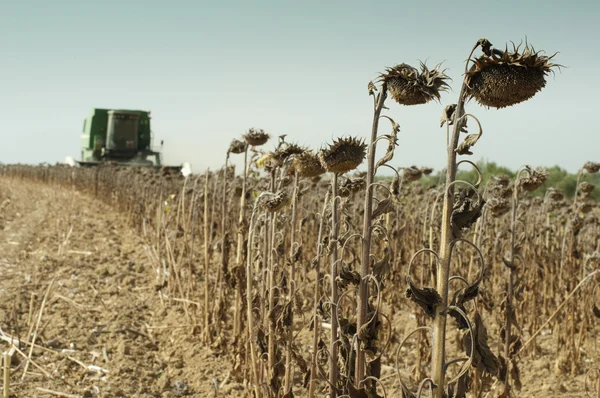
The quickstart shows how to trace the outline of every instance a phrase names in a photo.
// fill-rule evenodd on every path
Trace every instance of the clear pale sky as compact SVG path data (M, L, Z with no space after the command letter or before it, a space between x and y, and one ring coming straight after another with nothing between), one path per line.
M445 129L438 128L442 107L457 100L466 57L474 43L483 36L499 47L527 38L536 48L550 54L559 51L555 61L568 67L548 78L547 86L531 100L511 108L499 110L482 108L473 101L466 108L483 122L484 136L474 149L473 161L483 158L516 168L524 164L548 166L557 164L574 172L587 160L600 161L599 107L600 1L580 1L394 1L364 2L344 1L162 1L0 0L0 163L62 162L67 155L79 157L82 122L92 107L152 110L155 142L165 141L164 158L167 163L191 162L195 171L222 166L229 142L251 127L263 128L274 136L287 133L288 139L316 149L339 135L368 136L372 119L372 100L367 94L367 83L386 67L403 62L417 66L421 59L431 66L441 62L453 79L451 92L442 95L442 102L407 108L388 100L389 113L402 126L393 166L425 165L440 169L445 166Z

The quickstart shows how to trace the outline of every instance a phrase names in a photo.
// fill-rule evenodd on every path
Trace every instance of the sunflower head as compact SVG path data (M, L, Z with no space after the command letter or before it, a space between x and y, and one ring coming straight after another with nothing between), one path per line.
M471 60L472 64L466 75L466 81L468 88L468 96L475 99L482 105L497 108L504 108L530 99L546 85L546 77L553 67L561 67L550 62L553 57L544 56L527 43L521 52L519 46L513 46L512 50L501 51L497 49L492 49L490 43L486 48L482 48L484 53L480 56Z
M564 198L564 194L559 190L555 188L549 188L548 191L547 196L550 200L555 202L562 201Z
M326 148L322 149L318 154L320 160L322 165L327 171L337 173L346 173L358 167L363 161L366 155L366 145L363 141L356 138L349 137L336 140Z
M299 155L305 152L307 148L304 148L295 144L288 143L284 143L271 153L271 156L276 163L280 166L283 165L286 160L293 156Z
M326 172L317 155L312 152L307 150L293 158L292 166L297 173L301 177L308 177L310 178L319 176Z
M529 176L523 177L519 180L519 186L525 191L530 192L535 190L541 186L546 180L548 175L548 171L541 168L537 168L539 169L531 170Z
M247 133L243 135L244 140L248 145L255 146L260 146L266 143L270 137L264 130L260 129L250 128Z
M599 170L600 172L600 163L592 162L586 162L583 167L588 173L593 174L598 172Z
M579 191L584 194L588 195L594 190L595 186L595 185L592 184L584 181L585 182L580 183L579 186Z
M511 209L510 204L507 199L500 196L493 196L487 200L486 205L488 209L493 217L499 217L507 213Z
M228 151L228 153L239 154L244 153L246 149L247 145L245 142L235 139L233 139L230 144Z
M411 182L419 180L422 176L423 174L423 170L415 166L411 166L403 169L403 176L405 181L407 182Z
M385 73L381 74L379 80L385 82L388 90L394 100L401 105L413 105L424 104L432 100L440 100L440 92L446 91L449 87L446 81L450 78L443 71L438 70L439 65L430 70L422 62L420 65L420 70L404 63L402 63L390 68L386 68Z
M264 196L262 197L261 204L262 207L269 212L274 212L279 211L286 207L290 203L290 199L286 192L282 190L275 193L268 192L263 194Z
M582 214L587 214L591 212L593 208L592 204L589 202L582 202L577 205L577 211Z

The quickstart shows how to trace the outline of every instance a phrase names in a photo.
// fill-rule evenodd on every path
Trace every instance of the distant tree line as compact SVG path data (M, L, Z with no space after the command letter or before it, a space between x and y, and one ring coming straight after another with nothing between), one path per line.
M539 189L532 193L535 196L543 196L548 188L552 187L561 191L569 198L573 197L577 183L578 173L569 173L564 169L558 166L544 167L549 173L547 180ZM506 175L514 179L516 171L489 161L482 160L476 163L482 173L483 181L481 186L484 187L487 182L492 176ZM600 173L592 174L584 172L579 182L585 181L596 186L590 197L595 200L600 200ZM426 186L435 185L444 179L445 170L442 170L425 177L421 180L422 184ZM457 178L473 183L477 182L477 172L473 169L467 170L468 165L465 165L463 171L458 172ZM530 167L536 168L535 164Z

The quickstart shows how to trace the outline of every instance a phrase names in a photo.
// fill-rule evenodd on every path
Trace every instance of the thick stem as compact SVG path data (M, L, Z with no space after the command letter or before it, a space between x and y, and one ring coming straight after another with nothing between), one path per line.
M452 136L447 151L448 161L447 165L445 190L443 199L442 222L440 249L440 265L437 270L436 288L442 299L440 304L436 306L433 330L432 375L436 387L433 392L433 398L441 398L443 395L445 378L444 369L445 356L446 314L443 310L448 306L448 285L450 261L450 247L453 239L451 223L454 195L454 184L457 168L456 159L457 155L455 151L458 145L461 128L464 124L464 119L460 119L464 113L464 105L467 86L463 83L455 113Z
M512 327L511 323L512 317L511 315L513 310L512 302L513 292L513 274L515 255L515 242L518 201L519 185L518 187L519 176L519 172L516 177L514 187L511 213L510 240L510 267L507 267L506 273L507 285L505 308L505 335L504 354L506 366L505 381L503 389L504 393L508 394L510 387L510 373L511 363L510 354L511 332Z
M357 313L357 330L360 330L362 326L367 321L368 289L368 281L366 277L370 272L371 227L372 219L373 195L373 184L375 176L375 166L376 146L375 142L377 138L380 117L387 95L387 84L383 82L374 112L372 125L372 129L368 151L366 185L367 188L365 196L362 241L361 265L360 269L361 281L359 285L358 310ZM358 389L360 381L365 377L365 355L357 341L356 353L355 376L354 384Z
M275 373L275 325L270 319L270 315L273 310L275 305L274 284L274 258L273 249L275 245L275 233L277 214L276 212L269 214L269 219L268 223L270 228L267 232L268 240L266 256L267 260L268 285L267 285L269 301L267 311L265 315L265 320L268 326L268 371L269 377L274 377ZM271 173L271 191L274 192L275 182L275 169Z
M204 339L206 344L210 343L209 314L210 314L209 307L209 267L210 263L209 254L209 229L208 208L209 172L207 169L206 174L204 188L204 206L203 223L204 245L204 279L205 277L204 286Z
M253 271L254 267L252 263L252 246L254 224L257 213L258 198L257 200L251 216L248 237L247 248L246 281L247 318L248 330L248 345L250 346L251 364L253 373L255 394L256 397L260 397L258 364L254 344L254 329L253 308L252 304L253 300L252 291Z
M329 363L330 398L337 398L338 360L337 340L338 338L338 310L337 306L338 298L338 289L336 280L338 273L338 241L337 243L338 235L338 174L334 172L332 182L332 221L330 237L331 259L331 339Z
M573 210L576 210L577 208L578 195L579 191L579 186L580 182L584 169L580 169L577 177L575 190L573 198Z
M236 259L236 265L241 265L242 261L242 250L244 238L244 232L243 223L245 215L246 197L247 162L248 147L247 145L244 154L244 163L242 187L242 191L240 201L240 205L238 222ZM239 337L241 329L241 290L242 288L238 283L235 294L234 328L234 334L235 338Z
M324 203L319 222L319 227L317 241L317 253L315 265L315 282L314 299L313 322L313 351L311 361L311 368L309 390L309 398L314 398L315 394L317 365L318 343L319 330L320 322L317 313L317 309L319 305L320 292L321 274L320 268L321 262L323 229L326 211L327 206L329 202L329 192L327 192Z
M297 222L297 211L298 189L298 174L296 170L294 177L294 184L292 196L292 208L291 229L290 240L289 257L290 265L289 284L290 304L294 309L295 285L295 268L296 266L293 259L295 246L295 241ZM291 389L291 382L293 378L292 355L293 325L293 309L290 316L290 323L287 335L286 360L286 370L284 388L286 395Z

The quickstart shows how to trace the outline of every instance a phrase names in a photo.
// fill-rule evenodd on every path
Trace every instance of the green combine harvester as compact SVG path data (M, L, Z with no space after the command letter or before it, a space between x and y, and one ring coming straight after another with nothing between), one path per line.
M164 168L161 161L161 152L153 149L153 138L150 120L150 112L138 110L117 110L94 108L84 121L82 139L81 160L76 162L81 166L90 167L109 164L118 165ZM170 169L180 170L183 166L165 166Z

